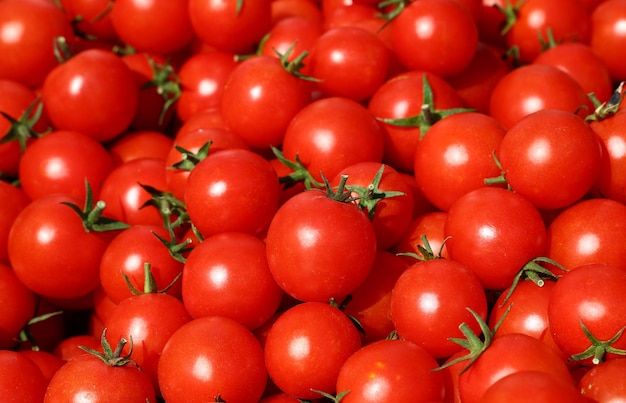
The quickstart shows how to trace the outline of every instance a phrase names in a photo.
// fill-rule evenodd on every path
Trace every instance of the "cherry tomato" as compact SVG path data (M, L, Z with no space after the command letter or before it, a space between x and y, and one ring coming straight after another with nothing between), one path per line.
M267 382L267 373L265 368L263 351L257 340L249 330L234 320L221 317L203 317L186 323L173 333L165 345L158 366L158 379L163 397L167 402L176 403L184 402L189 403L225 400L226 402L242 403L260 400Z
M283 18L273 24L264 41L260 50L261 54L266 56L279 57L279 55L286 55L289 62L294 60L305 52L310 53L315 41L323 33L321 22L312 20L304 16L292 16ZM302 74L310 76L310 57L304 59L304 65L301 70ZM313 4L308 0L273 0L272 5L282 2L297 2L305 4Z
M9 233L14 222L18 214L29 204L30 200L21 188L12 185L4 181L0 181L0 199L4 202L0 206L0 264L9 264L8 247L8 243Z
M0 393L7 398L13 401L17 401L27 403L39 403L43 401L47 383L42 372L36 364L30 358L17 352L9 350L0 350Z
M444 242L445 238L444 233L445 224L447 219L447 212L439 211L431 211L417 216L412 221L408 229L403 236L394 246L393 250L397 253L405 254L412 253L418 256L425 257L420 247L425 248L423 237L425 236L431 249L435 254L444 258L448 257L447 249ZM415 263L415 257L411 256L401 256L410 264Z
M609 401L623 399L626 395L626 380L622 375L626 369L626 358L616 358L601 363L588 370L581 378L578 385L581 394L595 401Z
M0 348L8 350L15 347L19 332L34 315L36 299L32 291L25 286L14 273L11 267L4 264L0 264L0 296L2 304L6 307L0 315Z
M61 0L60 2L68 20L72 23L74 28L83 36L90 38L114 43L118 41L118 36L113 26L111 19L111 9L112 3L108 0Z
M108 149L113 159L114 166L118 166L124 162L141 158L160 158L165 159L173 145L172 139L164 133L159 131L145 130L140 131L132 131L122 135L115 140Z
M536 402L546 402L565 401L573 403L581 403L590 402L588 399L584 398L572 382L565 381L547 373L539 371L528 370L516 372L506 376L496 382L487 389L480 399L480 403L495 403L505 401L513 403L520 403L528 401L528 387L532 384L532 399Z
M590 45L603 62L609 71L612 80L618 82L626 79L625 59L621 53L614 50L621 48L626 41L626 34L622 28L624 20L624 14L626 11L626 1L622 0L609 0L603 2L595 7L591 14L591 34Z

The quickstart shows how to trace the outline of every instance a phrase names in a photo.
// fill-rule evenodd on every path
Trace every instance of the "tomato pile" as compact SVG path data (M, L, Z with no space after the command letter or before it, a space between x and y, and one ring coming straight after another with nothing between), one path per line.
M335 402L488 403L495 402L609 402L626 401L626 195L626 107L622 108L626 75L626 0L0 0L0 343L0 396L14 402L219 402L240 403Z

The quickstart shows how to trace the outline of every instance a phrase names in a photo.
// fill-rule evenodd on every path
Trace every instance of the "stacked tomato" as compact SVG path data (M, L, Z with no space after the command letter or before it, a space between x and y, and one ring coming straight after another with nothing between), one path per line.
M626 400L626 189L626 116L621 83L626 79L626 0L0 0L0 339L0 392L4 401L35 402L361 402L605 402Z

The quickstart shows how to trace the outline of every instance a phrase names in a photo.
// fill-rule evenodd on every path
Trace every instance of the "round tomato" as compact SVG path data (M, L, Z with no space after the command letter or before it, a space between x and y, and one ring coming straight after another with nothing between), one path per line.
M10 349L15 347L19 332L34 315L36 306L36 301L35 296L32 291L25 286L14 273L11 267L4 264L0 264L0 302L6 307L0 315L0 349Z
M36 364L30 358L17 352L9 350L0 350L0 393L11 401L29 403L40 403L43 401L47 383L42 372Z
M108 149L110 154L113 159L114 166L118 166L124 162L141 158L158 158L165 159L173 146L172 138L160 131L144 130L128 132L119 137Z
M605 402L618 401L626 397L626 378L622 377L626 369L626 358L617 358L600 363L587 371L580 380L578 385L582 395L599 402Z
M0 200L4 200L0 207L0 264L9 264L8 247L8 239L11 228L17 216L31 201L21 188L12 185L4 181L0 181Z
M614 51L620 48L626 44L626 33L623 28L624 20L624 14L626 11L626 1L622 0L607 0L596 6L591 14L591 36L590 45L594 51L600 58L608 69L613 81L618 82L626 79L626 60L621 52Z
M516 372L506 376L496 382L487 389L480 399L480 403L497 403L505 401L512 403L523 403L529 401L528 391L529 385L532 385L532 401L539 403L547 403L561 401L566 401L572 403L584 403L590 401L583 397L579 391L572 382L565 381L547 373L538 371L529 370Z

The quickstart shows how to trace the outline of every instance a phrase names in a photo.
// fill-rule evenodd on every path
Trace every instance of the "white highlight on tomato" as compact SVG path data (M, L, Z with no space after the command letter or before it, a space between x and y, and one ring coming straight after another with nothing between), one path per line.
M545 330L548 326L546 322L540 315L534 314L529 316L525 319L524 323L524 327L527 329L539 332Z
M44 169L47 177L55 179L60 179L65 177L67 173L63 159L59 158L49 158L45 163Z
M0 32L0 38L2 38L2 42L7 43L18 43L21 39L24 32L24 27L22 24L15 22L7 22L1 27Z
M206 357L202 356L198 356L193 363L192 370L194 377L203 381L208 381L212 379L213 368L211 363Z
M318 148L323 152L330 152L335 144L335 137L332 132L324 130L320 130L316 132L314 137L314 141Z
M420 296L418 303L420 311L426 313L431 314L437 312L439 308L440 304L439 299L436 294L432 293L425 293Z
M300 336L292 340L290 344L288 349L290 357L297 360L306 358L310 353L310 343L308 338L304 336Z
M591 319L598 319L603 317L606 315L606 311L605 307L601 304L593 301L585 301L580 304L578 311L581 318L586 319L584 318Z
M609 153L612 157L616 159L620 159L626 157L626 143L622 137L616 136L612 136L608 138L606 145L607 145L607 149Z
M56 234L56 232L54 228L50 226L41 226L37 232L36 236L38 243L43 244L47 244L51 242L54 238Z
M69 90L70 94L75 95L80 93L84 84L84 77L80 75L78 75L72 79L69 85Z
M588 233L581 236L578 241L577 246L577 251L579 254L586 255L594 254L600 246L600 239L596 235L592 233Z
M465 165L469 160L469 156L466 149L463 145L459 144L453 144L446 149L444 153L444 159L448 165L457 166Z
M222 265L218 265L213 267L212 267L208 274L211 283L218 288L222 288L226 284L228 280L228 271L226 267Z
M378 396L386 396L390 394L391 388L388 382L383 378L379 378L375 376L364 385L362 395L372 401L376 401Z
M497 238L497 231L495 227L487 225L481 227L478 231L481 238L487 240L493 240Z
M552 152L550 144L547 140L542 139L538 139L531 144L527 152L529 159L534 163L539 164L543 163L548 160Z
M213 94L217 91L218 87L218 86L215 80L210 80L206 79L208 80L202 80L199 84L197 90L198 88L198 93L202 95L209 95Z
M208 192L209 196L214 197L218 197L224 194L227 188L227 183L223 181L219 181L214 183L209 187Z
M142 269L144 264L144 263L141 255L137 254L131 254L125 259L124 266L128 268L133 268L137 269L141 267Z
M317 244L320 237L320 234L318 230L312 227L304 226L299 229L297 233L298 240L302 246L309 248L315 247Z

